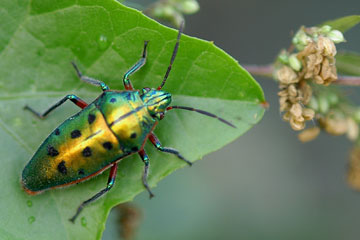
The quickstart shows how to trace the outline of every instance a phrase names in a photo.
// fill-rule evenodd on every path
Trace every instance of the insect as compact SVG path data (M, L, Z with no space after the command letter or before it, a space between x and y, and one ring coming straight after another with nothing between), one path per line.
M110 173L106 187L87 200L80 204L74 216L68 220L74 222L84 207L109 191L114 185L116 177L118 162L128 156L133 154L138 153L144 164L144 169L142 181L149 194L150 198L154 196L149 187L147 181L150 163L149 158L144 149L144 144L148 139L160 151L174 155L188 164L193 164L183 157L177 150L163 146L153 131L159 121L163 119L167 111L174 109L181 109L193 111L215 118L228 125L234 127L231 123L213 114L202 110L181 106L169 106L172 99L170 93L161 90L169 75L178 50L183 27L181 26L178 32L177 38L170 62L161 85L157 88L144 88L140 90L135 90L130 80L129 76L141 68L146 61L148 41L144 42L142 56L138 62L125 73L123 80L125 91L110 90L104 82L85 76L81 73L76 64L72 63L79 78L86 83L101 87L103 92L99 97L89 104L74 95L68 95L52 106L42 114L37 112L28 106L23 107L42 119L55 109L68 100L79 106L82 110L65 121L52 132L40 146L22 172L22 186L27 193L34 195L46 190L75 184L86 180L101 173L110 167Z

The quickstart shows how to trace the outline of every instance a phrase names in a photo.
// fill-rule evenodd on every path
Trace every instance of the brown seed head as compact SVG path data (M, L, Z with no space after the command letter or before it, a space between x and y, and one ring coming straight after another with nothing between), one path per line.
M298 139L302 142L308 142L313 140L318 136L320 132L320 128L318 127L312 127L314 128L309 128L304 130L300 133L298 135Z

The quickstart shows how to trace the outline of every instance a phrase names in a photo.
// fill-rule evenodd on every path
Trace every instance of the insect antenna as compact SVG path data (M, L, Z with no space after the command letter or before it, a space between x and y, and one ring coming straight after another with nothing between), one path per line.
M180 24L180 28L179 29L177 38L175 46L173 52L170 62L170 63L166 72L163 80L161 84L157 89L157 90L161 90L165 83L168 77L172 67L172 65L174 61L177 54L178 49L182 32L183 32L184 25L184 21L183 20Z
M214 118L215 118L224 123L230 126L230 127L237 128L233 124L226 120L217 116L218 115L213 114L203 110L197 109L191 107L179 106L170 106L166 108L166 110L177 109L181 109L185 110L194 111L201 114Z

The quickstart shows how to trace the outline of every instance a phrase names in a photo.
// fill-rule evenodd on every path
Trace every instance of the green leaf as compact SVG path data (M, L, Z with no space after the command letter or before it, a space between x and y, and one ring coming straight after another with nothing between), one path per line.
M355 75L360 76L360 56L358 53L352 52L341 52L336 55L336 66L338 71L342 74Z
M328 25L332 27L332 28L340 31L344 33L355 26L359 23L360 23L360 15L350 15L352 16L348 16L340 18L333 20L328 21L322 24L323 25Z
M40 120L22 107L27 104L42 112L66 94L73 93L91 103L101 92L99 88L88 85L78 80L70 62L74 59L86 75L101 79L113 89L123 89L122 76L141 56L144 40L150 40L147 63L143 68L130 77L136 88L147 87L157 87L161 82L169 62L175 42L177 31L163 26L132 9L125 7L113 0L39 0L25 1L1 0L0 7L0 149L1 154L0 239L56 239L100 239L108 213L113 206L132 199L144 189L141 182L143 164L138 156L127 157L120 162L115 186L107 195L85 208L75 225L68 221L80 203L106 186L108 172L81 184L63 189L51 190L37 196L29 196L20 187L20 176L23 168L39 145L56 126L79 110L69 102L50 114L46 120ZM261 104L264 100L262 89L247 72L231 57L209 42L183 35L173 69L164 89L172 93L174 104L196 107L215 113L235 124L238 129L233 129L217 120L192 112L177 110L170 111L159 124L155 132L165 146L177 148L189 160L194 161L234 140L248 130L262 118L264 110ZM185 163L173 156L157 152L149 143L144 146L150 157L151 167L149 182L152 187L163 178L178 168L184 167ZM154 190L157 198L161 198L161 188Z

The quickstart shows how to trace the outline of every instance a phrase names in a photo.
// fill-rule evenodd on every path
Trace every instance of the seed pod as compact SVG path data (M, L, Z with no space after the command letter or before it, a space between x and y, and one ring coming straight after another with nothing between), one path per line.
M304 130L300 133L298 135L298 139L302 142L308 142L313 140L318 136L320 132L320 128L318 127L312 127L314 128L309 128Z
M357 123L351 118L347 118L348 129L347 132L347 138L348 136L349 140L354 141L358 138L359 134L359 127Z
M281 82L280 83L288 85L289 84L293 83L297 83L299 80L297 77L297 75L291 68L287 66L283 66L282 68L278 70L276 74L277 75L277 79Z
M324 55L324 56L328 56L332 57L336 55L336 48L334 42L331 40L329 38L320 36L317 43L318 51Z
M291 114L297 119L302 116L302 108L300 104L298 103L296 103L292 105L290 111Z
M299 121L295 118L294 117L293 115L290 119L290 126L291 126L293 130L298 131L304 129L305 125L304 121Z
M297 90L294 84L290 84L292 85L289 85L288 89L287 93L288 91L288 95L295 97L297 96Z
M291 116L290 112L287 112L284 114L283 115L282 117L284 121L290 121Z
M325 131L332 135L340 135L345 134L348 130L348 125L346 119L338 118L334 119L330 118L326 118L324 123L324 127Z
M309 120L313 119L315 115L315 111L312 109L308 108L304 108L303 111L302 115L304 118L304 119L308 121Z

